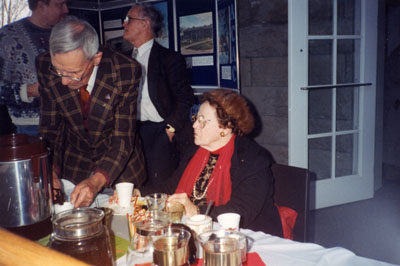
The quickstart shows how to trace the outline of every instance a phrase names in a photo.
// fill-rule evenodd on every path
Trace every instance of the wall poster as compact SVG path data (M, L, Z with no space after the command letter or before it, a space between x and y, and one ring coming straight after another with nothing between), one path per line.
M236 19L236 11L235 0L217 0L218 31L218 45L219 77L219 83L220 87L236 89L239 89L238 84L238 64L237 60Z
M180 39L181 55L191 55L210 54L214 53L213 42L213 25L212 12L206 12L204 13L194 14L180 17L179 20L180 30L179 28Z

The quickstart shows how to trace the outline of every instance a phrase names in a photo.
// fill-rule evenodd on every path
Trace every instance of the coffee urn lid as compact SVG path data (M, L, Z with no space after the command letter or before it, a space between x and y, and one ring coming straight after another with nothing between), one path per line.
M11 134L7 135L0 136L0 162L6 162L13 161L30 159L37 156L47 155L48 153L43 140L39 137L35 136L29 136L25 134Z

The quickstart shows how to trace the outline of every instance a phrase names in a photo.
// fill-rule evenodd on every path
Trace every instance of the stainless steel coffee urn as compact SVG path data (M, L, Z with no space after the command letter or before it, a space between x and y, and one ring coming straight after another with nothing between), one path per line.
M43 141L38 137L34 137L23 134L12 134L10 135L0 136L0 226L5 227L21 227L41 222L49 218L52 210L50 175L48 164L48 153Z

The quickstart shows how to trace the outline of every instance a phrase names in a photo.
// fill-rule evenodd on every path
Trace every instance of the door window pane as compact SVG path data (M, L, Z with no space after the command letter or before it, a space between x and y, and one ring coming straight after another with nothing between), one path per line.
M319 90L310 90L308 95L309 97L308 122L308 134L313 134L331 132L332 130L332 89L321 89Z
M332 84L333 80L332 79L332 40L309 40L308 76L308 85L319 85Z
M337 27L338 35L360 35L360 0L337 0Z
M331 137L325 137L323 138L309 139L308 144L308 166L309 171L316 174L318 180L331 178L331 158L332 154L331 147Z
M359 82L359 71L358 71L360 63L360 44L359 40L337 40L337 84L348 83L355 83Z
M333 29L333 0L309 0L309 35L332 35Z
M336 150L335 163L336 167L335 176L338 177L344 176L353 175L357 174L358 162L357 154L358 144L358 134L349 134L347 135L338 135L336 138Z
M342 88L338 88L336 92L336 131L353 130L357 130L359 122L358 103L359 103L358 98L359 87L344 87Z

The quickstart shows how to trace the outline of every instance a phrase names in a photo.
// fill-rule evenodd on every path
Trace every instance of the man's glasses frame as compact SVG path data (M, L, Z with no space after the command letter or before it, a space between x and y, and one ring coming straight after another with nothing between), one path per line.
M136 20L144 21L147 19L141 18L131 17L128 15L127 15L124 20L125 23L130 24L131 21Z
M60 77L61 78L65 78L69 79L73 81L79 82L82 81L82 80L88 69L89 65L91 65L91 60L86 66L83 72L79 78L77 77L62 74L56 70L52 64L49 67L49 71L55 75Z

